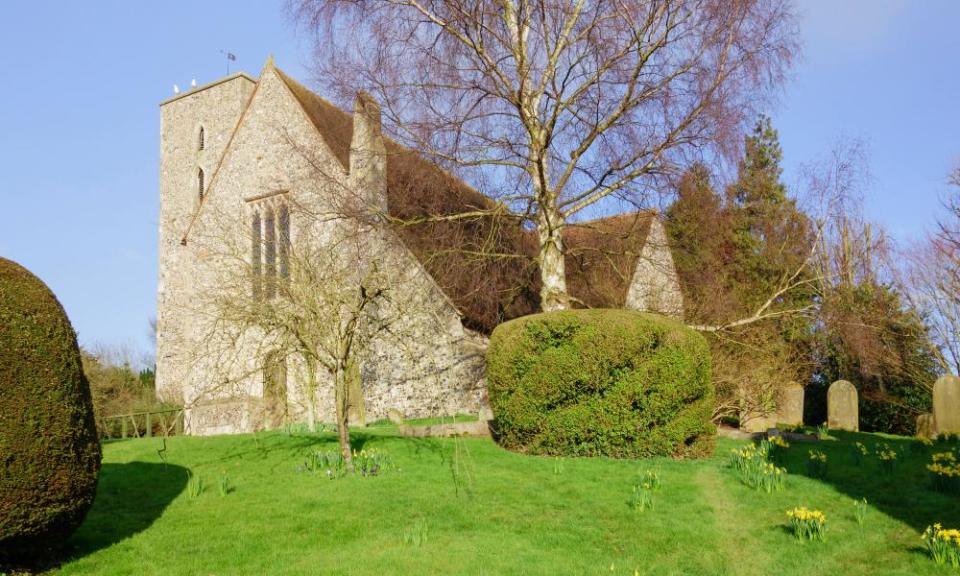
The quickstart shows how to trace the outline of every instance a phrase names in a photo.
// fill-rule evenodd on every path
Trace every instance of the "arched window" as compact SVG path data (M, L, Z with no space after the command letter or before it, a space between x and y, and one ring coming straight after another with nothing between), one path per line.
M198 170L198 197L201 202L204 198L205 190L205 175L202 168Z
M279 289L288 286L290 276L291 230L289 205L285 197L279 196L286 192L276 192L268 195L251 198L248 202L256 202L251 206L252 230L251 264L253 297L257 301L275 299Z
M285 280L289 278L289 262L290 240L290 218L289 209L285 203L280 205L278 212L278 218L279 240L278 246L279 266L279 274L280 278Z
M198 139L198 150L202 152L205 148L205 129L201 126L199 130Z
M259 212L254 212L252 220L252 227L251 231L252 243L251 249L252 283L252 290L254 301L259 302L262 298L262 283L261 272L262 268L261 251L261 218Z
M264 272L266 297L270 299L274 297L276 293L276 286L275 282L277 269L276 254L277 245L276 238L275 215L273 208L267 208L264 219L265 268Z

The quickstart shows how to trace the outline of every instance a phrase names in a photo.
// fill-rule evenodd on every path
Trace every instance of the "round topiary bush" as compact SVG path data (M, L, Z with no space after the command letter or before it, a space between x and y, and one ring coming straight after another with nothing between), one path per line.
M593 309L553 312L522 317L500 325L492 334L487 357L487 374L490 403L495 416L499 443L508 449L535 454L564 455L602 455L614 457L699 456L712 452L716 430L711 421L714 405L714 389L711 381L709 348L703 336L670 319L655 315L622 310Z
M60 303L42 281L14 262L0 258L0 559L11 561L34 558L60 542L80 524L93 500L101 459L89 387L81 367L81 360L75 333Z

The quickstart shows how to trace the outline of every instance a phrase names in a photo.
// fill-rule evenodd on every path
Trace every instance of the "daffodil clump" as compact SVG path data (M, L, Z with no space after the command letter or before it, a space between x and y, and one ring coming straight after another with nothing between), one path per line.
M359 451L353 450L353 461L356 473L362 476L376 476L387 469L392 468L392 461L387 453L376 449L367 450L363 449Z
M328 478L333 479L343 477L346 473L346 462L339 450L318 450L309 455L301 468L305 471L325 473ZM384 452L374 449L368 450L364 449L359 451L355 450L351 453L355 473L361 476L377 476L392 466L389 456Z
M633 509L640 512L654 508L654 495L662 486L660 477L658 472L654 470L647 470L641 476L640 482L634 485L632 497L630 503Z
M854 501L855 513L855 518L858 525L862 527L864 523L868 506L868 502L866 498L862 498Z
M852 448L853 452L853 456L855 465L860 466L862 463L864 458L869 454L869 450L866 445L858 441L854 443Z
M941 452L932 455L932 461L926 467L931 476L932 483L935 490L942 492L960 492L960 466L953 452Z
M808 474L814 478L824 478L827 470L827 455L823 452L819 450L809 450L807 464Z
M770 455L775 463L782 464L785 460L786 452L790 447L790 443L781 436L777 435L769 438L770 450Z
M730 464L737 472L742 482L752 488L770 493L782 490L785 486L786 469L778 466L769 461L771 443L765 440L758 445L751 444L741 449L731 449Z
M766 461L767 457L767 451L763 442L760 445L752 444L747 445L740 449L732 448L730 452L730 466L741 472L750 467L754 461Z
M887 444L883 444L882 447L877 449L877 455L881 470L890 475L893 471L895 463L898 457L898 453Z
M661 487L661 480L658 472L654 470L646 470L642 476L642 484L649 484L650 488L655 491L659 490Z
M960 568L960 530L954 529L945 529L938 523L927 528L921 537L928 551L935 562L939 565L943 565L949 562L954 568Z
M911 451L914 453L922 454L926 452L927 450L933 446L933 442L930 438L923 436L917 435L914 439L915 441L910 444Z
M800 540L818 541L824 542L827 528L827 519L823 512L816 510L811 510L805 507L801 506L786 511L790 528L794 535Z
M789 448L790 444L781 436L777 435L769 439L769 443L770 443L772 447L781 448Z

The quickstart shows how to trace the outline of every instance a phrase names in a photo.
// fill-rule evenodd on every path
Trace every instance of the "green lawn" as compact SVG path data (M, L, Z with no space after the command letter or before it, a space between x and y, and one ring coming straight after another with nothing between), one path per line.
M744 487L726 465L729 450L744 443L721 439L714 459L695 461L628 461L531 457L505 452L488 440L399 439L391 426L354 432L357 445L387 451L398 468L378 477L329 480L324 474L297 471L309 451L336 447L333 434L267 434L167 440L166 466L158 455L159 439L120 440L105 445L104 465L96 501L84 524L68 543L70 556L56 574L419 574L624 574L825 574L957 574L953 569L937 567L922 550L919 533L931 522L960 527L958 499L930 491L924 468L931 449L918 453L910 440L862 434L816 444L830 458L825 481L805 477L808 445L794 443L789 450L787 490L769 495ZM785 510L796 505L820 508L828 515L828 542L799 544L785 529ZM883 475L873 455L855 467L851 449L852 438L871 446L886 441L901 451L894 476ZM658 469L663 483L652 511L636 512L628 504L635 481L644 470ZM860 529L854 518L853 498L865 497L871 502L865 525ZM193 499L187 489L188 469L201 476L208 488ZM234 491L222 497L215 486L222 473L228 475ZM409 542L411 534L425 532L426 539L419 547Z

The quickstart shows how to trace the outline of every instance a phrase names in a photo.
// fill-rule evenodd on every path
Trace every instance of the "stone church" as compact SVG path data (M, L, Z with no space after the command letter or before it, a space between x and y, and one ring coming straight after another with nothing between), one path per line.
M290 244L337 234L335 225L321 235L311 228L329 226L323 220L298 217L297 207L332 203L331 197L347 189L389 213L387 232L376 240L384 246L382 262L397 274L408 299L426 303L408 313L417 337L403 339L379 338L360 370L361 420L378 420L394 409L408 418L476 412L485 404L484 354L487 336L499 322L538 311L539 274L535 261L536 235L511 214L472 219L429 218L493 208L498 204L415 152L381 135L379 106L368 97L359 95L352 114L340 109L284 74L270 59L257 79L240 72L161 102L159 266L157 336L157 392L163 399L185 405L188 434L211 434L250 431L291 422L333 421L333 386L320 386L314 394L303 391L303 363L294 358L266 358L242 342L221 336L208 303L223 286L227 260L220 246L225 236L209 233L225 214L233 224L224 228L248 249L243 258L258 273L283 275ZM627 307L681 316L682 298L664 228L655 213L641 211L570 225L564 231L568 290L578 307ZM212 340L222 340L234 349L205 355ZM234 359L228 370L221 361L226 354Z

